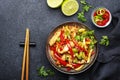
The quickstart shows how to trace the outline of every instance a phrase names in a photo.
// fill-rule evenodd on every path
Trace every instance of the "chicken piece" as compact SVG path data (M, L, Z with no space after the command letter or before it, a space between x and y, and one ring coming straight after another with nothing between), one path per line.
M89 52L88 56L87 63L90 63L92 53L93 49L92 48Z
M74 68L71 64L67 64L66 67Z
M54 53L51 49L50 51L51 57L55 60L57 59L54 57Z
M84 37L83 42L83 46L86 50L87 48L86 42Z
M69 49L67 45L66 44L63 48L63 50L57 49L58 52L62 54L68 51Z
M75 45L72 41L69 42L71 46L72 47L76 46Z
M86 62L85 60L81 60L80 63L81 64L87 63Z
M69 27L70 29L70 35L73 39L75 37L77 32L78 32L78 27Z
M78 31L78 27L70 27L71 32L77 32Z
M63 54L61 58L61 59L65 61L65 54Z
M84 66L85 65L82 65L74 70L79 71L84 67Z
M56 41L59 36L60 36L61 32L59 31L57 31L50 40L49 43L51 47Z
M79 46L83 47L83 42L80 41L78 42Z
M76 32L71 32L70 36L73 38L76 36Z

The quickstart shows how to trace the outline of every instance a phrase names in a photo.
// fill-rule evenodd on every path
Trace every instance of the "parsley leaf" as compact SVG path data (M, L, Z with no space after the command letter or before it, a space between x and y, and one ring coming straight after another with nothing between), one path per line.
M89 10L92 6L88 5L84 5L83 8L84 11L88 12Z
M81 22L86 22L87 21L84 15L84 12L80 12L79 14L78 12L78 20L83 21Z
M86 22L87 20L85 17L84 13L89 11L89 10L92 6L87 3L86 0L80 0L80 2L82 5L82 11L78 13L78 17L77 15L79 21Z
M87 4L85 0L80 0L80 3L83 4Z
M45 69L45 68L46 67L42 66L36 70L38 70L38 75L41 76L46 77L50 75L51 76L55 75L54 74L54 72L53 71L49 69Z
M102 38L99 43L99 44L107 46L109 45L109 41L108 36L102 36Z

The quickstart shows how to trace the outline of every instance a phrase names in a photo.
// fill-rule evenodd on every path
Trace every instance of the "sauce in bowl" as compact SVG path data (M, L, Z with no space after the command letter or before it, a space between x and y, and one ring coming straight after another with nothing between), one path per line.
M97 8L93 11L92 16L92 20L94 24L98 27L103 28L109 25L111 21L111 14L109 10L105 8L101 7L99 8Z

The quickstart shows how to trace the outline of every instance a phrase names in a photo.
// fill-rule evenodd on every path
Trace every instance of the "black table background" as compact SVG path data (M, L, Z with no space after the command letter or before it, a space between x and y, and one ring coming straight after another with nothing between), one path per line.
M47 0L0 0L0 80L20 80L21 74L21 68L23 52L23 47L20 47L19 44L20 41L24 41L25 35L25 29L28 27L30 30L30 41L33 41L37 43L36 47L31 47L30 50L30 80L68 80L69 75L66 75L59 72L52 67L48 61L46 56L45 47L46 42L49 32L58 25L64 22L71 21L76 21L80 22L77 19L77 14L73 15L74 16L68 17L64 16L61 11L60 8L56 9L52 9L47 6L46 1ZM112 14L118 10L119 10L120 1L116 0L88 0L86 1L95 7L102 6L103 6L107 8L111 11ZM94 8L93 8L87 13L85 13L87 20L86 24L92 29L94 29L97 37L98 39L99 40L102 35L107 35L113 30L114 26L115 25L110 24L107 28L103 29L96 28L92 23L90 19L90 17L91 13ZM36 70L39 67L43 65L46 66L48 68L50 68L56 72L54 73L56 73L54 77L48 77L46 78L38 77ZM85 72L81 74L75 75L80 77L79 80L89 80L88 77L90 73L90 69Z

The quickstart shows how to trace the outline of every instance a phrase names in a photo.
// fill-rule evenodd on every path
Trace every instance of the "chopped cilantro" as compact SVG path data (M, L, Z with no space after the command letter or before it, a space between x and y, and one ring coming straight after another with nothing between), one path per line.
M80 3L83 4L87 4L85 0L80 0Z
M99 43L99 44L107 46L109 45L109 41L108 36L102 36L102 38Z
M45 68L46 67L42 66L36 70L38 70L38 75L41 76L46 77L50 75L50 76L54 75L54 72L53 71L49 69L45 69Z
M89 11L89 10L92 6L87 3L86 0L80 0L80 2L82 5L82 11L78 13L78 17L77 17L79 21L86 22L88 20L85 18L85 14L84 13Z
M84 15L84 12L80 12L79 14L78 12L78 20L83 21L81 22L86 22L87 21Z
M88 12L89 10L92 6L88 5L85 5L82 7L84 11Z

